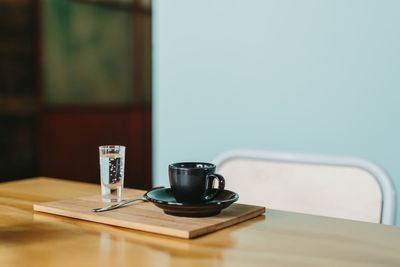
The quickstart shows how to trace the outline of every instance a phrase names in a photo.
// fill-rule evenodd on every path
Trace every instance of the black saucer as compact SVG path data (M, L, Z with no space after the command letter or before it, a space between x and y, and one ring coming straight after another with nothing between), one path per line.
M200 204L185 204L177 202L172 193L172 190L169 188L160 188L162 189L157 189L147 192L144 196L147 200L151 202L161 209L167 214L176 216L189 217L204 217L213 216L219 214L221 210L228 207L234 202L238 200L239 196L237 193L228 190L224 190L219 193L214 199Z

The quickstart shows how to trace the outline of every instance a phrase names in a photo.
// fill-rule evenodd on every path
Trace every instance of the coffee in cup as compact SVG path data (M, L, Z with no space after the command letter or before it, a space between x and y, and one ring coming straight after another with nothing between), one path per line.
M169 164L169 180L173 194L178 202L185 204L198 204L206 202L216 197L218 193L224 190L225 182L223 176L215 173L216 166L210 163L196 162L182 162L178 163ZM214 180L218 179L218 188L213 188Z

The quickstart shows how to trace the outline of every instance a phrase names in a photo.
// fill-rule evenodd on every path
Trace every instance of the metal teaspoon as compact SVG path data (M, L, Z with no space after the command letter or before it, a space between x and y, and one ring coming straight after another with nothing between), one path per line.
M100 212L112 210L120 207L126 204L136 201L140 200L144 201L148 201L144 198L135 198L137 199L132 199L120 202L120 203L109 206L108 206L101 208L92 209L92 212Z
M115 209L132 202L140 200L145 201L149 201L145 198L144 197L140 198L137 198L124 201L120 202L120 203L109 206L108 206L101 208L92 209L92 212L100 212L107 211ZM152 188L149 192L154 190L164 188L163 186L160 187Z

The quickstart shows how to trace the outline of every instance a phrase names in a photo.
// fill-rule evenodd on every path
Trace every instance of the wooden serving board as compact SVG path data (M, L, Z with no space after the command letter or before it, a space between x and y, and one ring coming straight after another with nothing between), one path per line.
M90 221L144 231L188 239L207 234L218 230L250 219L258 216L265 212L264 207L234 203L227 208L222 210L220 214L210 217L198 218L178 217L165 214L162 210L150 202L136 201L118 209L97 213L91 211L92 209L110 205L110 203L102 203L100 193L98 195L68 199L58 201L34 204L34 210L37 211L75 218ZM124 199L128 199L141 197L146 191L131 189L124 189Z

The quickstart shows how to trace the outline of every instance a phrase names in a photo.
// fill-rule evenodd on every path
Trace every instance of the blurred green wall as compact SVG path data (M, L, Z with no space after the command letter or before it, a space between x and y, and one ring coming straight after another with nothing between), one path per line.
M211 161L222 152L235 148L247 148L314 153L341 154L362 157L377 163L389 173L397 188L400 188L400 127L398 120L400 113L400 51L400 1L354 0L321 1L313 0L252 0L248 1L230 0L154 0L153 5L153 78L153 159L154 185L168 185L168 163L179 161Z
M42 25L43 34L44 82L45 101L49 104L125 104L133 101L133 63L132 16L131 11L99 5L67 0L44 0Z

